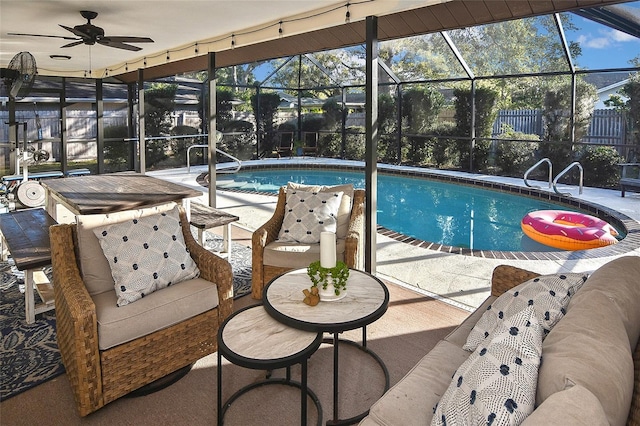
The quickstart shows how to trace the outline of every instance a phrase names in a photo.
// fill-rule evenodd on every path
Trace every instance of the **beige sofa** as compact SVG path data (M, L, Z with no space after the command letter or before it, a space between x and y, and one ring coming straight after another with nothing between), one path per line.
M571 299L564 315L542 342L542 361L538 373L535 409L524 421L522 425L640 425L640 346L638 342L640 331L640 256L626 256L612 261L592 273L587 280ZM435 407L449 386L456 371L472 353L462 348L469 334L489 305L501 294L538 274L507 266L498 266L492 275L492 295L454 331L436 345L414 368L371 407L369 414L360 425L427 425L431 423Z

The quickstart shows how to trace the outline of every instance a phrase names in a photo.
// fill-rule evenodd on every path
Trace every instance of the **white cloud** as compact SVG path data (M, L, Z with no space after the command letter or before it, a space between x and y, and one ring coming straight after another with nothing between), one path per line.
M599 30L600 36L596 37L590 34L585 35L585 34L578 36L577 40L580 45L584 48L601 49L605 49L617 43L638 41L639 39L628 34L612 29L608 30Z
M616 41L621 42L638 41L639 39L629 34L616 30L611 30L611 37Z
M587 48L600 49L604 49L611 45L611 39L604 37L594 37L582 35L577 38L577 40L583 48Z

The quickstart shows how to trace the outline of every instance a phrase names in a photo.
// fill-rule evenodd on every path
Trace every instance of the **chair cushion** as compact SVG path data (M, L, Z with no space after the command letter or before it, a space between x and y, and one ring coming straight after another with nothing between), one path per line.
M459 368L454 375L450 384L436 408L431 425L483 424L519 424L534 410L536 395L536 387L542 350L543 328L536 315L534 306L530 306L500 323L492 335L492 340L486 344L481 344Z
M544 327L547 334L557 322L563 317L570 299L586 280L587 275L579 273L564 273L537 277L523 283L505 292L488 307L469 335L464 349L471 351L475 350L480 344L492 338L491 333L495 330L499 323L520 312L528 306L532 306L540 324Z
M196 278L180 283L180 285L167 287L148 296L134 303L121 307L116 306L117 297L114 288L109 292L104 292L92 297L95 305L98 325L99 347L101 351L141 337L176 324L217 307L219 302L216 285L201 278Z
M115 290L118 297L117 306L123 306L136 301L158 290L199 276L200 272L190 255L183 237L178 208L177 206L171 210L157 214L129 220L118 223L96 227L93 231L98 239L111 268L111 273L115 282Z
M288 190L286 196L285 213L282 226L279 232L278 240L289 242L297 242L310 244L320 242L320 232L336 232L337 226L337 216L343 192L310 192L298 190Z
M306 268L311 263L320 259L320 244L307 244L283 242L276 240L265 247L263 255L263 264L273 266L296 269L299 268ZM336 240L336 259L339 261L344 261L344 257L346 246L344 238Z
M141 209L106 214L80 215L76 216L77 228L78 252L80 268L83 280L90 295L113 291L115 283L111 274L111 269L109 263L104 254L97 237L93 234L93 229L97 227L159 213L173 208L177 205L173 202Z
M337 239L341 239L346 238L349 228L349 224L353 201L354 188L352 184L345 184L332 186L314 185L301 184L290 182L287 185L287 192L289 189L300 190L310 192L343 192L343 196L338 210L337 219L337 226L336 233Z

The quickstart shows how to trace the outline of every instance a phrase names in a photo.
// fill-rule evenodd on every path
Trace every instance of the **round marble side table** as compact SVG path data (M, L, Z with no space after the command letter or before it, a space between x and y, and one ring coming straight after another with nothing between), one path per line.
M384 394L389 388L389 372L383 360L373 351L367 347L367 336L366 327L380 318L387 311L389 300L389 291L381 280L367 272L351 269L347 284L346 296L342 299L330 301L321 301L318 305L311 307L302 302L303 290L309 288L312 283L305 269L290 271L275 278L266 286L263 292L264 309L279 322L298 329L307 331L333 334L333 339L326 342L333 344L333 416L326 425L340 425L357 423L368 414L368 410L355 416L342 420L339 415L339 343L354 345L373 358L381 368L385 378ZM350 340L338 338L341 332L362 328L362 344Z
M259 386L278 384L298 387L301 391L301 425L307 425L307 397L310 396L316 406L318 414L318 426L322 421L322 410L318 398L307 386L307 360L319 347L322 342L322 333L304 331L290 327L277 321L267 314L262 305L254 305L239 310L226 319L220 328L218 334L217 380L218 426L223 425L224 415L233 402L243 394ZM247 368L269 371L280 368L286 368L286 379L267 379L246 386L237 391L223 404L222 399L222 356L233 364ZM290 366L301 363L301 382L291 380Z

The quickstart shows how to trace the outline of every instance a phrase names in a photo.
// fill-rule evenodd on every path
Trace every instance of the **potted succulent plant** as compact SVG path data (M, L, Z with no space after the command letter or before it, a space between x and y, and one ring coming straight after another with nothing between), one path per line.
M336 262L336 266L332 268L326 268L322 267L320 261L314 261L307 267L307 272L313 284L312 287L317 287L321 300L337 300L345 296L347 288L347 283L349 275L349 269L345 263L340 261Z

